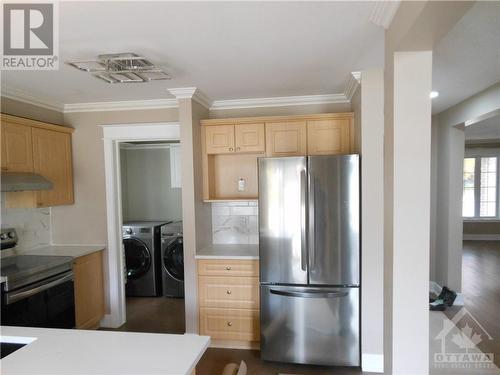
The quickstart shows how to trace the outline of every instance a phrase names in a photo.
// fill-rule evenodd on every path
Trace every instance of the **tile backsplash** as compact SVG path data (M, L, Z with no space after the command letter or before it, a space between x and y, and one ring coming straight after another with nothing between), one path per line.
M4 203L2 198L1 221L1 228L15 228L19 238L18 246L24 249L28 249L39 246L50 244L50 227L51 223L50 208L30 209L17 208L13 209L5 208Z
M251 202L220 202L212 203L212 240L214 244L258 244L258 207L257 202L249 201Z

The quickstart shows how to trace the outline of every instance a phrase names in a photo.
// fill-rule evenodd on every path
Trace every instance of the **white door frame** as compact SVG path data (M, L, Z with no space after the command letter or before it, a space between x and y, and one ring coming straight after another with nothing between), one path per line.
M107 219L107 235L108 239L107 254L108 271L105 275L105 284L108 290L108 303L109 311L100 323L104 327L117 328L126 322L124 264L124 258L122 254L122 223L120 153L119 147L121 142L146 141L180 140L180 126L178 122L163 122L161 123L140 123L124 124L102 125L103 133L105 168Z

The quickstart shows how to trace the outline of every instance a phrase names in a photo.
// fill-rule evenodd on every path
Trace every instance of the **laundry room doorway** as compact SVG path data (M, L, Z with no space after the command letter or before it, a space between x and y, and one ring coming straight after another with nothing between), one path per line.
M166 141L141 141L120 143L120 161L122 218L123 222L123 239L126 281L125 287L127 322L119 329L131 331L183 334L185 332L184 307L184 269L183 246L180 143L176 139Z
M108 223L108 272L107 276L109 311L102 323L108 329L124 331L185 334L183 233L182 220L181 151L179 123L150 123L144 124L104 125L104 137Z

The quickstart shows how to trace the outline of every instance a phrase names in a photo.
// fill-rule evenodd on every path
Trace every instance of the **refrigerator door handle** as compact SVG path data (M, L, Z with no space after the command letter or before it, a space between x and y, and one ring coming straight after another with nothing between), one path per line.
M310 262L309 266L311 270L315 269L316 258L315 249L315 211L314 213L315 207L315 190L314 192L315 186L314 177L310 172L309 177L309 200L308 204L309 208L309 213L308 217L309 229L308 237L309 241L309 252Z
M270 293L277 295L290 297L311 298L336 298L345 297L349 294L347 292L333 291L302 291L284 290L270 289Z
M306 272L307 269L307 251L306 253L307 245L307 231L306 233L307 225L307 214L306 210L307 206L307 184L306 171L304 168L300 173L300 181L301 189L300 193L301 195L300 199L301 211L301 219L300 217L301 225L301 269Z

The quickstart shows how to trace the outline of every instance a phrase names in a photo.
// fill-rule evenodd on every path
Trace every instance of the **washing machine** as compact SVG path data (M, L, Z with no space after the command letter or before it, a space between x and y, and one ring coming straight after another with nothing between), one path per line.
M126 296L154 297L153 296L162 296L162 275L161 228L169 222L147 221L137 221L123 223L123 239L126 269Z
M178 221L166 225L161 228L161 242L162 264L162 279L163 295L166 297L184 298L184 267L182 222Z

